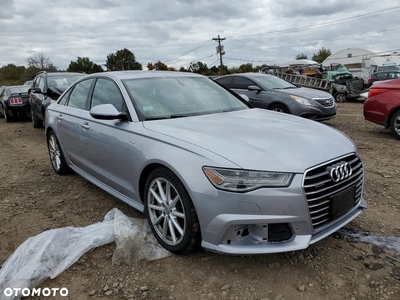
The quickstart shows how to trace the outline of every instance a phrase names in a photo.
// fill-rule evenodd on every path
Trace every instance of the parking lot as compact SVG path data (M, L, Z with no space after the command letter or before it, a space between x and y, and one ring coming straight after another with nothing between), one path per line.
M173 256L162 260L150 262L142 261L131 266L110 264L115 244L110 244L87 253L74 265L54 280L46 280L40 287L68 287L70 299L104 298L111 299L268 299L400 299L400 253L368 244L348 241L336 233L303 251L274 255L234 257L206 252L201 252L186 256ZM129 216L142 217L142 214L101 190L77 175L61 176L55 175L50 165L43 129L34 129L29 121L6 123L1 119L0 127L0 266L24 240L48 229L69 226L85 226L100 221L109 210L116 207ZM384 236L400 236L400 186L399 182L400 162L399 141L391 135L390 130L364 121L361 103L339 103L337 118L324 122L346 133L356 142L365 166L365 195L369 208L346 228L353 231Z

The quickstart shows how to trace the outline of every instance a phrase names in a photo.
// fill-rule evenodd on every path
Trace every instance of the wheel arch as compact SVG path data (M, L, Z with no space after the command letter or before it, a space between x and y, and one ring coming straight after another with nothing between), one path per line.
M291 111L289 107L286 103L280 101L276 101L276 100L272 102L268 105L267 109L271 110L271 106L272 107L276 105L282 106L286 108L289 112L290 114L291 112Z
M387 128L391 127L390 126L391 120L394 114L400 110L400 106L395 107L390 113L389 113L387 118L386 118L384 126Z

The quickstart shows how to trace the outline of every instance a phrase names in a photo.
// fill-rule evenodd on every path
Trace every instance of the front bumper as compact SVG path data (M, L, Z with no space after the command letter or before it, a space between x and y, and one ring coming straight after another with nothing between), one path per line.
M319 121L328 120L336 117L337 105L335 102L332 106L327 107L321 106L323 105L313 106L306 106L302 105L294 114L297 114L298 116L313 120Z
M310 245L326 237L344 226L358 216L367 206L365 201L362 197L360 202L345 214L329 223L321 230L314 231L311 221L308 205L301 186L303 175L297 174L294 178L290 187L282 189L262 189L243 194L238 194L218 191L218 197L202 194L195 194L196 201L202 201L203 205L195 209L200 209L199 214L207 217L200 220L202 231L202 247L211 251L229 254L239 255L262 254L286 252L304 249ZM287 240L270 242L268 227L278 224L287 224L291 231L291 235ZM227 212L226 207L230 201L232 209ZM248 226L245 236L242 231L243 226Z

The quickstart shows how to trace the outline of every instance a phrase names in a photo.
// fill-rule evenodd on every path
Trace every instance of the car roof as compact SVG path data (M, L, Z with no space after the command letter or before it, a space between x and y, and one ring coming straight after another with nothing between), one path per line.
M372 73L375 74L390 73L400 73L400 71L396 70L386 70L388 71L383 71Z
M27 85L15 85L13 86L5 86L4 88L8 89L11 88L28 87Z
M241 76L252 78L257 78L266 76L271 77L275 77L274 75L261 73L254 73L248 72L250 73L240 73L230 74L218 77L217 79L223 78L224 77Z
M180 77L207 77L202 75L188 72L166 71L154 71L134 70L128 71L113 71L96 73L88 75L88 78L91 77L105 76L110 78L122 80L126 79L145 78L169 77L173 78Z
M84 76L88 74L83 73L73 72L47 72L46 74L49 76L53 76L68 75L80 75Z

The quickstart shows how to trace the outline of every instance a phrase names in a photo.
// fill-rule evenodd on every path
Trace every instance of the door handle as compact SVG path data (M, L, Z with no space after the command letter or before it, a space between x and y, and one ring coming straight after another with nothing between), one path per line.
M63 119L62 114L60 114L56 117L60 120L62 120Z
M89 122L84 122L86 123L81 124L81 127L86 130L90 129L90 127L88 123Z

